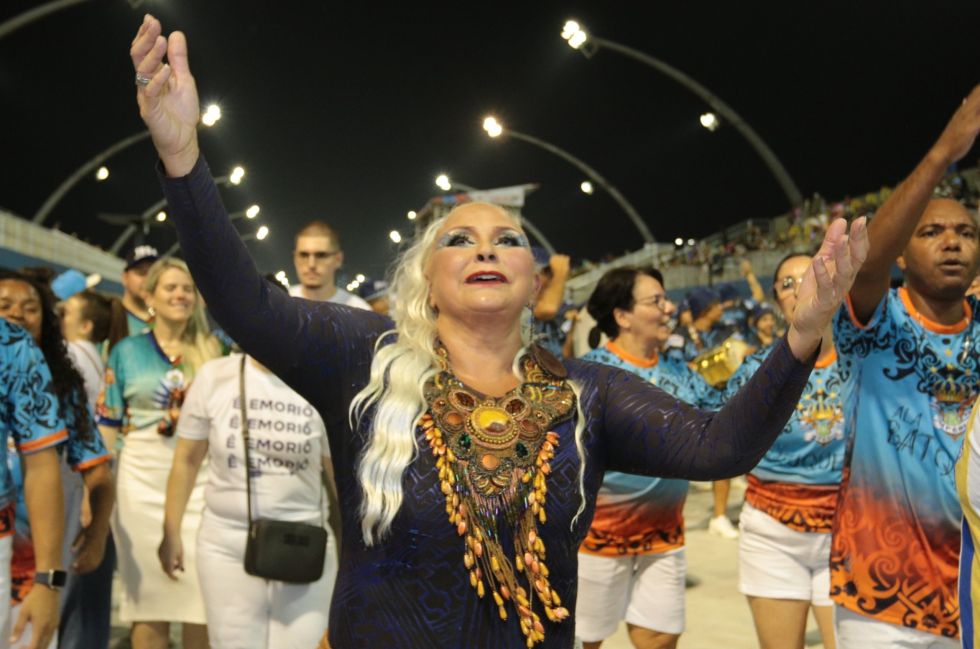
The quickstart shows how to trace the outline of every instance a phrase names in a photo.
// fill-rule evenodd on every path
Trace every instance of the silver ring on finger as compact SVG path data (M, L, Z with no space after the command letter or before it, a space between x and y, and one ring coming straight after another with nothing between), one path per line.
M152 78L137 72L135 76L135 82L137 86L144 88L151 82Z

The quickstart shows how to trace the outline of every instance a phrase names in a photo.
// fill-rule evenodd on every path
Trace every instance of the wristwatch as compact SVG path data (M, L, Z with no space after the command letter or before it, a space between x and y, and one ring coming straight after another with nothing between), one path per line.
M35 572L34 583L46 586L51 589L58 590L62 588L66 585L67 577L67 572L57 569L54 569L43 572Z

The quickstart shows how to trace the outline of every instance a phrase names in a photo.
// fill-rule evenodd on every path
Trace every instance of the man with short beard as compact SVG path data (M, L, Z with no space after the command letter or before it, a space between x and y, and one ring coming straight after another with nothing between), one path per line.
M831 553L831 594L837 605L839 647L843 649L889 647L958 647L960 612L956 591L962 515L954 479L954 463L960 452L972 405L980 391L980 357L974 348L980 337L980 302L966 294L980 263L976 214L953 199L932 197L947 168L969 152L980 129L980 85L954 115L927 155L887 200L869 225L870 252L835 323L849 440ZM905 274L905 287L889 290L889 273L894 261Z
M296 235L294 254L294 262L299 284L289 288L290 295L316 301L327 301L370 310L370 305L363 299L336 286L334 276L343 263L343 254L337 233L323 221L316 220L308 223Z

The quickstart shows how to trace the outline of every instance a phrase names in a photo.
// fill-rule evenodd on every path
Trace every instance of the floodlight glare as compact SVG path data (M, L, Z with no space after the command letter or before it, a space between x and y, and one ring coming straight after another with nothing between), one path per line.
M101 166L96 172L95 176L98 181L102 181L106 180L109 176L109 169L105 166Z
M245 215L247 219L253 219L260 213L260 207L256 204L254 204L246 210Z
M700 115L700 122L702 126L712 132L716 130L720 124L716 114L709 112Z
M256 234L256 238L260 241L265 239L269 234L269 228L264 225L257 230Z
M503 131L503 127L494 116L486 117L483 123L483 128L491 138L495 138L501 135Z
M402 242L402 237L400 233L396 230L392 230L389 234L390 240L396 244Z
M584 28L577 22L571 20L566 22L561 33L561 37L568 42L569 46L575 49L579 49L588 39L588 35Z
M411 211L408 211L407 216L408 220L413 221L417 218L417 212L413 210L409 210Z
M444 191L449 191L452 187L451 183L447 174L443 173L438 175L435 180L435 185Z
M245 175L245 171L243 167L237 165L232 171L229 177L230 182L235 185L239 185L242 181Z
M221 119L221 112L220 107L216 104L212 104L207 106L201 117L201 120L204 125L209 127L214 125L217 121Z
M680 237L679 237L674 240L675 245L679 247L684 245L684 240Z
M167 217L166 212L164 211L159 211L156 215L156 221L161 223L166 221Z
M580 188L582 192L588 195L592 195L594 192L594 188L593 184L589 181L584 181L580 184Z

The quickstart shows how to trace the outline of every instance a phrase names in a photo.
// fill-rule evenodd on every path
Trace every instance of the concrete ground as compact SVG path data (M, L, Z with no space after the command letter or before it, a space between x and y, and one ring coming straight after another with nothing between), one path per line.
M688 587L686 605L687 631L682 635L678 646L685 649L755 649L758 644L748 606L744 597L737 590L737 540L725 540L709 535L707 529L712 507L712 497L710 483L692 485L685 509L688 571L689 581L695 585ZM625 625L621 625L617 633L603 643L603 649L631 649ZM118 624L114 607L114 620L112 649L129 649L128 629ZM743 489L737 482L733 484L729 514L735 522L742 501ZM806 639L808 648L823 648L812 615L808 624ZM172 647L179 648L179 630L174 628Z

